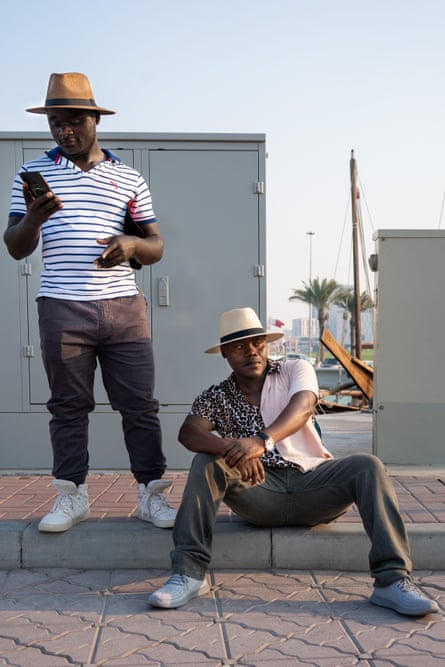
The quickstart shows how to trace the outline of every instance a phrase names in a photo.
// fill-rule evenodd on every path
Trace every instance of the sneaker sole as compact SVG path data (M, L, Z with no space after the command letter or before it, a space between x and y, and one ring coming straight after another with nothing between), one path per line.
M422 611L411 609L404 609L395 605L384 599L380 599L377 597L371 596L369 599L371 603L375 605L393 610L402 615L409 616L414 616L419 617L438 612L439 610L438 606L433 603L430 608L426 609Z
M152 521L153 525L159 528L173 528L175 523L175 520L171 520L169 521Z
M64 532L68 530L78 523L85 520L89 518L90 512L88 511L79 517L73 520L68 524L60 525L62 524L52 524L48 523L48 524L43 523L43 520L39 522L38 528L39 532L53 532L51 533L60 532Z
M161 528L173 528L175 523L175 519L171 520L167 520L163 521L159 520L154 521L153 519L143 517L138 514L136 514L136 518L142 521L144 521L148 523L152 523L155 526Z

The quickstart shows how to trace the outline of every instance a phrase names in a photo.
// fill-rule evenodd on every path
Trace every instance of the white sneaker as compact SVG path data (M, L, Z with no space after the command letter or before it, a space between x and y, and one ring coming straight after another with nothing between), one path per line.
M437 603L426 596L417 588L409 578L404 578L384 587L376 587L370 598L370 602L376 605L392 609L403 615L414 616L421 616L439 611Z
M148 599L149 604L155 607L168 608L176 608L186 604L189 600L205 594L211 590L206 578L200 580L181 574L176 573L171 576L161 588L151 594Z
M89 517L89 502L87 488L86 484L77 485L70 480L55 479L51 482L59 492L58 496L51 511L42 518L38 526L39 531L44 532L62 532L67 530L77 523L86 519Z
M162 528L170 528L174 526L177 513L175 509L168 504L167 497L161 492L173 483L169 480L160 480L150 481L146 486L140 482L138 485L138 498L137 517L142 520L151 522L156 526Z

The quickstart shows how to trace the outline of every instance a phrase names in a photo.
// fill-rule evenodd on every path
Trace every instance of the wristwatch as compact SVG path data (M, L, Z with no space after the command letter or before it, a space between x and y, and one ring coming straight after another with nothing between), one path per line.
M271 437L266 433L263 431L261 431L257 433L257 435L264 440L265 451L268 452L274 451L273 450L275 446L275 442L272 437Z

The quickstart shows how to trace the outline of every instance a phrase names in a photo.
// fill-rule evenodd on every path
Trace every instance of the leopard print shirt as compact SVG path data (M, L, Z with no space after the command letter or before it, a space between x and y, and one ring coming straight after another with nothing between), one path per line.
M251 404L240 390L236 382L234 372L228 378L217 385L213 385L198 396L193 403L190 414L206 419L211 423L213 429L222 437L235 438L252 437L265 428L264 422L259 407ZM284 460L276 448L271 452L265 452L261 458L263 465L276 468L294 467L299 469L298 464ZM268 360L266 373L270 374L279 373L281 369L279 362Z

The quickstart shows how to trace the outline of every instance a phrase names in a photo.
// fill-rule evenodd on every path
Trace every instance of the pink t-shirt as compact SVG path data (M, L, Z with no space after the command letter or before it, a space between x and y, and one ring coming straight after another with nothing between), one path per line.
M318 397L319 390L315 371L309 362L302 360L292 360L280 363L281 371L266 376L261 395L260 409L266 427L273 422L284 409L293 395L300 391L307 390L311 391ZM328 459L333 459L332 455L324 446L310 417L305 425L297 432L276 443L276 447L283 458L296 464L305 472L314 468Z

